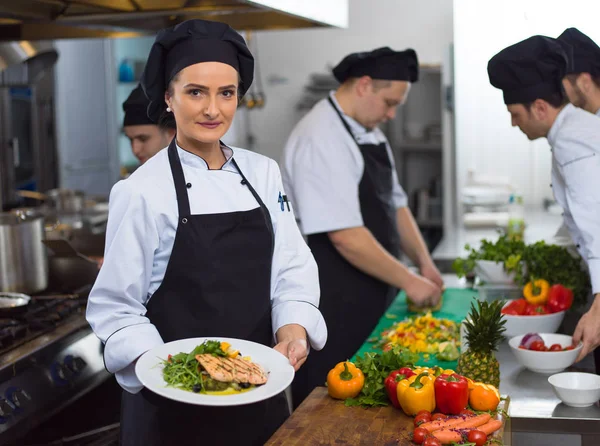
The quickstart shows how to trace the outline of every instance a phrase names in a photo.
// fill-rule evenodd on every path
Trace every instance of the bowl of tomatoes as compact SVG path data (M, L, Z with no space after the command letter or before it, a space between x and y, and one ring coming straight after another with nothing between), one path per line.
M515 336L524 335L531 332L554 333L558 330L565 316L566 310L558 311L553 311L557 308L552 308L547 305L534 305L529 303L524 299L514 299L507 302L501 311L506 322L505 326L506 330L503 336L510 338Z
M574 345L571 336L553 333L528 333L525 335L516 336L510 339L509 344L518 362L526 368L536 373L549 374L559 373L569 367L574 363L582 348L582 344Z

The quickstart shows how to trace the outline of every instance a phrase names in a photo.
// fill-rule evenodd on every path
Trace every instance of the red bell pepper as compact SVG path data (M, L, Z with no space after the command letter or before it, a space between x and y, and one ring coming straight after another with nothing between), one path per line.
M436 378L434 384L436 404L439 411L444 414L449 415L457 415L468 406L469 394L469 386L466 378L455 373L451 375L443 374Z
M568 310L571 306L573 302L573 292L571 289L559 284L555 284L550 288L548 300L547 305L549 310L553 313Z
M502 310L502 314L515 315L523 315L528 305L526 299L518 299L513 301L509 304Z
M398 400L397 393L397 383L416 374L409 368L405 367L398 370L392 371L385 380L384 383L388 397L392 403L393 407L400 409L401 407Z
M528 305L525 311L524 315L533 316L540 315L544 315L549 313L547 307L546 309L546 305L538 305L528 304Z

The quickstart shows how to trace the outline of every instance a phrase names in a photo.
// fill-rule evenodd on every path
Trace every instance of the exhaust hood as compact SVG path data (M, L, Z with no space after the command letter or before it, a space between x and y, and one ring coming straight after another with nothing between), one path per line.
M226 22L239 31L250 30L274 30L316 27L348 27L348 0L132 0L0 0L0 41L29 41L71 38L92 38L131 37L154 34L157 30L194 18Z

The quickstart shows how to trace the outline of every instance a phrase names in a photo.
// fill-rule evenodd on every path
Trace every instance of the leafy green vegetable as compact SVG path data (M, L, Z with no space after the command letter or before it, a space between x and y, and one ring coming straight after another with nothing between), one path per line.
M457 258L453 264L453 268L459 277L465 276L474 271L477 260L489 260L503 263L505 271L515 273L515 282L523 287L532 277L545 279L554 284L559 283L573 290L574 296L573 309L585 304L590 288L590 280L589 275L583 266L581 258L573 256L566 248L555 245L549 245L542 241L527 245L522 241L510 239L507 235L501 235L495 243L482 239L480 248L476 250L467 244L464 248L470 252L466 258Z
M355 398L345 400L345 406L385 406L389 404L389 401L385 391L384 382L390 372L408 366L413 366L419 358L418 354L412 353L408 349L395 345L390 350L379 353L374 353L368 352L356 358L355 364L363 373L365 377L365 383L359 395Z
M190 353L179 353L163 361L164 365L163 373L163 377L169 386L195 392L216 389L206 389L209 380L213 381L208 377L202 375L198 362L195 358L196 355L203 354L211 354L224 357L228 354L222 350L220 342L209 340L198 346ZM209 387L214 387L212 381Z

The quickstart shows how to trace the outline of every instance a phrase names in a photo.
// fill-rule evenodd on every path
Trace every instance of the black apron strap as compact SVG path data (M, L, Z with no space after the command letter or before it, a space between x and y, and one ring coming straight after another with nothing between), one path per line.
M180 222L190 216L191 212L183 170L177 150L175 139L174 137L168 148L168 155L175 186L178 208Z
M353 139L357 144L357 145L361 145L359 143L354 136L353 132L352 132L350 127L346 120L343 116L342 113L337 107L331 97L329 95L328 100L329 102L338 115L342 122L345 128Z
M232 163L239 173L242 178L242 184L248 187L250 191L258 203L263 213L265 220L266 225L271 235L272 245L272 254L274 251L275 243L273 226L268 209L259 195L251 184L246 178L244 174L238 165L234 158L232 158Z

